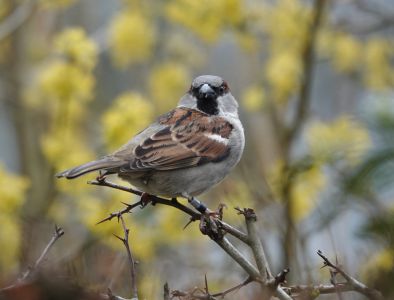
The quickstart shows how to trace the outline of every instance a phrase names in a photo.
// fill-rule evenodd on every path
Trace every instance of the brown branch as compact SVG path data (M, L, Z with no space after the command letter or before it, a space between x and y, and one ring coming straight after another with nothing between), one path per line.
M241 283L237 285L222 292L213 294L212 296L215 297L222 297L222 298L228 294L238 290L252 282L253 282L253 279L250 277L249 277L246 279Z
M28 267L28 268L17 281L16 283L4 288L0 289L0 291L3 291L11 289L21 284L30 278L37 272L45 258L49 252L49 251L59 238L63 236L64 234L64 230L56 225L55 224L55 229L53 234L50 240L39 257L36 261L33 266Z
M163 299L166 300L170 300L170 291L168 283L166 282L163 287Z
M343 292L354 291L354 288L350 284L346 283L339 283L335 285L331 284L309 285L296 285L288 287L283 287L284 290L289 294L295 297L299 297L302 299L316 299L319 295L328 294L334 294L338 292Z
M215 293L211 295L209 291L207 278L205 275L205 285L204 290L199 288L194 288L193 290L189 291L185 291L175 290L170 293L174 297L184 297L187 299L209 300L213 300L219 297L220 298L222 299L227 295L235 291L237 291L243 287L254 281L250 276L241 283L224 291ZM201 294L195 294L199 292Z
M129 242L129 230L126 226L122 214L118 214L118 218L121 222L124 233L124 237L123 238L118 236L114 234L114 236L118 238L124 244L127 253L130 271L131 281L132 295L132 299L134 299L138 300L138 291L137 287L136 270L136 263L132 255L132 253Z
M218 220L218 222L220 226L220 228L237 238L246 244L249 245L249 239L248 235L232 226L221 220Z
M310 103L310 98L314 66L315 55L314 51L318 30L320 26L324 10L327 0L315 0L313 12L312 21L309 27L309 31L306 36L305 45L302 54L302 62L303 76L298 97L298 104L296 108L296 112L293 124L291 126L288 130L286 136L286 144L289 145L297 135L302 126L308 111Z
M120 214L122 215L130 212L134 208L139 206L143 209L149 201L153 205L160 204L170 206L178 209L182 211L190 216L192 221L200 220L201 214L186 206L180 203L175 199L170 200L152 195L145 194L147 197L144 204L144 198L133 204L124 204L128 207L116 213L112 213L106 218L97 223L98 224L112 219ZM127 192L142 197L144 194L143 192L130 188L126 187L107 181L105 177L99 177L93 181L89 181L88 184L108 187Z
M317 250L317 254L323 259L324 265L323 267L327 266L333 269L337 272L342 275L349 285L353 287L354 290L362 294L368 298L374 300L382 300L384 299L380 292L374 289L372 289L368 287L367 286L348 274L340 267L338 265L334 264L323 254L321 250Z
M253 280L260 282L262 282L262 280L259 272L257 268L250 263L242 253L229 242L227 238L223 237L222 239L214 240L231 258L236 261Z
M238 208L237 210L244 215L248 233L249 239L249 244L251 248L255 258L256 264L262 277L264 283L268 282L272 277L272 276L265 254L264 250L257 231L256 224L257 218L255 213L253 209L246 208L242 211Z
M210 234L212 228L208 228L206 234L216 243L234 260L240 265L249 276L247 280L240 284L223 292L210 295L208 289L208 284L206 283L205 293L200 289L195 289L191 292L174 291L171 293L172 297L188 297L194 299L211 300L217 297L221 297L253 281L259 282L263 286L263 290L271 289L270 293L263 295L264 299L274 294L281 300L292 300L291 295L296 294L306 293L316 298L319 293L323 294L336 293L350 290L354 290L359 292L374 300L381 300L383 299L380 293L367 287L350 276L337 266L333 265L319 251L319 254L327 264L343 276L349 282L332 285L324 285L314 286L300 285L289 287L281 287L289 270L285 269L276 276L272 278L262 245L257 233L256 222L256 215L252 209L242 209L237 208L240 214L244 214L248 231L248 235L242 232L228 224L220 220L208 220L204 221L206 226L213 226L220 234ZM154 196L149 195L149 201L152 205L159 204L170 206L180 210L190 216L192 221L200 219L202 215L183 205L175 199L170 200ZM223 235L227 232L230 233L251 247L256 260L257 268ZM123 242L127 241L128 231L125 227L122 215L130 211L137 206L145 207L147 203L145 198L131 205L127 205L125 209L117 213L110 214L110 216L102 221L108 221L117 216L122 222L123 227L125 231L125 238L120 238ZM144 193L106 181L104 177L89 183L91 184L109 187L139 195L143 198ZM123 299L120 297L114 296L114 299ZM130 251L129 257L133 258ZM197 291L202 294L196 295Z

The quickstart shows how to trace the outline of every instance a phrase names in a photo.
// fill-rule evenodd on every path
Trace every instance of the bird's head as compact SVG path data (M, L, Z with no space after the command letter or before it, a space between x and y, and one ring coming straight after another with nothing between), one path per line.
M230 113L237 113L238 104L230 92L228 84L221 77L212 75L204 75L196 77L193 81L188 92L181 100L180 105L195 108L209 115L216 115Z

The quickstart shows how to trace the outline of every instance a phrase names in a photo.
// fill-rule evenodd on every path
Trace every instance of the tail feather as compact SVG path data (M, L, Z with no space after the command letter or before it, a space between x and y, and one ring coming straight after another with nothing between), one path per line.
M68 179L72 179L83 175L90 172L101 170L108 170L112 169L117 168L125 164L125 162L119 160L115 160L106 158L102 158L104 159L89 162L73 168L64 171L57 174L56 175L57 178L61 178L64 177Z

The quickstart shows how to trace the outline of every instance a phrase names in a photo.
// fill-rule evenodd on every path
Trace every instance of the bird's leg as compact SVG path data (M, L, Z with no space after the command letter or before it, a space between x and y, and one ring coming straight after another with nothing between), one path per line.
M208 235L215 239L219 239L222 235L218 227L217 221L218 217L221 221L222 215L222 207L221 205L217 211L213 211L208 208L205 204L193 197L187 197L189 203L197 210L201 213L200 226L199 224L200 230L203 234Z
M197 199L193 197L185 197L187 198L189 203L197 210L202 214L204 215L210 212L211 212L204 203L203 203Z

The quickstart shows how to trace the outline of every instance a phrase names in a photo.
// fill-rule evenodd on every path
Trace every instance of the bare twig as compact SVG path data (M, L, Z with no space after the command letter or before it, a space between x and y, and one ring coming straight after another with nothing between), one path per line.
M345 283L339 283L336 285L329 284L323 285L325 284L315 285L298 285L287 287L282 287L287 293L296 297L300 296L301 299L316 299L319 295L328 294L333 294L339 291L342 292L354 291L353 287L349 284Z
M153 205L160 204L174 207L182 211L190 216L192 221L200 220L201 214L186 206L180 203L175 199L170 200L152 195L148 195L146 194L149 201ZM143 196L144 194L143 192L130 188L126 187L107 181L105 177L100 177L93 181L89 181L88 184L108 187L127 192L139 196ZM141 200L133 204L125 204L127 207L119 212L115 213L111 213L108 217L97 223L100 223L111 220L112 218L116 217L120 214L128 213L134 208L139 206L141 207L145 207L147 203Z
M245 216L245 220L247 228L249 239L249 244L253 252L257 266L264 282L268 282L272 277L272 276L265 254L260 238L257 232L256 224L257 218L255 213L253 209L247 208L241 213Z
M212 296L215 297L223 297L230 293L235 292L233 291L238 291L238 290L252 282L253 282L253 279L250 277L249 277L246 279L241 283L237 285L222 292L213 294Z
M195 288L190 291L185 291L175 290L171 293L173 297L184 297L187 299L211 300L213 300L219 298L223 299L225 296L233 292L237 291L243 287L254 281L250 276L241 283L224 291L215 293L211 295L209 291L207 278L205 275L205 285L204 290L199 288ZM201 294L196 294L199 293Z
M170 291L168 283L166 282L163 287L163 293L164 291L163 298L165 300L170 300Z
M123 238L116 235L115 236L120 240L121 240L124 245L125 246L128 257L130 272L131 279L132 295L132 299L134 299L138 300L137 280L136 279L136 263L132 255L132 253L129 242L129 230L126 226L122 214L118 214L118 220L122 221L121 222L124 233L124 237Z
M241 252L230 243L226 237L221 238L223 239L214 240L224 251L238 263L253 280L260 282L262 282L262 280L259 272L257 268L251 264Z
M348 284L352 286L354 290L366 296L367 298L375 300L383 300L383 298L380 292L376 290L370 288L345 272L342 268L337 265L332 263L322 252L321 250L318 250L317 253L323 260L324 264L324 267L327 266L333 269L344 277ZM336 286L338 285L333 285Z
M289 287L281 287L289 270L285 269L274 278L272 277L264 251L255 226L256 220L256 215L252 209L242 209L236 208L240 214L244 214L248 231L248 235L242 232L228 224L220 220L215 220L207 222L208 226L214 226L210 223L214 222L217 230L222 230L231 234L250 246L254 254L258 269L222 234L217 235L207 234L216 243L234 260L240 265L249 276L244 282L223 292L210 295L208 288L208 283L205 284L205 292L197 288L190 292L174 291L171 293L172 297L189 297L189 299L194 299L211 300L217 297L221 297L251 282L255 281L260 283L265 291L270 289L270 293L262 295L266 298L274 294L281 300L292 300L291 295L296 294L308 294L310 298L314 298L321 294L336 293L350 290L354 290L359 292L374 300L383 300L381 294L377 291L369 288L364 285L345 273L342 269L332 263L319 251L319 255L324 259L325 265L330 266L343 276L349 282L332 285L324 285L314 286L300 285ZM190 216L192 221L200 219L202 215L183 205L175 199L170 200L154 196L149 195L149 201L152 205L159 204L170 206L180 210ZM117 237L125 243L128 232L124 225L123 214L129 212L134 208L138 206L146 207L147 202L142 199L131 205L126 204L127 206L124 210L112 214L102 221L108 221L117 216L122 222L123 227L125 231L125 238ZM144 193L106 181L105 178L90 183L96 185L110 187L142 196ZM114 295L118 299L123 299ZM129 258L132 257L130 252Z
M47 245L44 249L40 256L35 263L33 267L29 268L29 270L23 274L22 278L20 279L21 281L25 280L36 272L45 258L51 248L55 243L58 239L64 235L64 230L55 224L55 229L51 239Z
M232 226L221 220L218 220L218 222L220 226L223 230L237 238L243 242L248 245L249 244L249 240L248 235Z
M55 243L58 239L64 235L64 230L56 225L55 224L55 229L51 239L48 243L39 257L36 261L33 266L28 267L28 268L17 281L16 283L4 288L0 289L0 291L4 291L15 287L21 284L30 278L37 272L48 253L51 248Z

